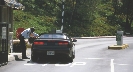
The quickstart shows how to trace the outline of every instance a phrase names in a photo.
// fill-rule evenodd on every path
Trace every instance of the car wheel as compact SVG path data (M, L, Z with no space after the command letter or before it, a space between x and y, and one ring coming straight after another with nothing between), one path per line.
M74 55L72 51L71 56L68 57L68 61L70 62L74 62L73 61L74 56L72 55Z
M73 60L75 57L75 55L73 55Z
M34 53L32 53L31 58L31 59L33 62L37 62L38 58L36 54Z
M73 57L69 57L68 60L69 62L73 62Z

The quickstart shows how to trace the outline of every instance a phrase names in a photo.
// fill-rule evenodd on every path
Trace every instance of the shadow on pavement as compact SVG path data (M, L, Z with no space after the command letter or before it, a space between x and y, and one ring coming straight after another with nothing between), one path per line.
M19 58L18 55L14 55L16 61L26 61L24 60Z

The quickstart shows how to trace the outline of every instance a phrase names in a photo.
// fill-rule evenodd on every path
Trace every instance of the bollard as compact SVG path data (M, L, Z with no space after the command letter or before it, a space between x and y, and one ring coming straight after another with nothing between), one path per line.
M13 53L13 32L9 32L9 41L8 45L9 43L8 54L9 52Z

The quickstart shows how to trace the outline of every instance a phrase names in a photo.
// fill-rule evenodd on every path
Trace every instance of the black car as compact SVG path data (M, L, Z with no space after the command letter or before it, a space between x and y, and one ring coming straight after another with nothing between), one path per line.
M73 60L75 57L75 44L72 42L76 42L74 41L76 40L72 41L73 39L67 35L62 33L48 33L46 34L42 34L38 37L40 38L35 39L32 45L31 50L31 59L34 63L35 62L37 61L39 57L45 57L43 58L48 57L55 57L53 56L62 57L60 56L67 58L68 61L73 62Z

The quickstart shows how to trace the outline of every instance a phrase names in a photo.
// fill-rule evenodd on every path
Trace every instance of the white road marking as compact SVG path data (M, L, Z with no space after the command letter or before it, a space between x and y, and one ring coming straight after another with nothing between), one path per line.
M127 65L131 65L129 64L115 64L118 65L124 65L122 66Z
M111 72L114 72L114 59L111 59L111 63L110 64L111 68Z
M102 58L83 58L86 59L104 59Z
M41 66L45 66L49 64L50 62L46 63Z
M69 67L72 67L78 65L86 65L86 62L76 62L72 63L73 64Z
M67 64L55 64L55 66L67 66L71 64L71 63Z
M41 66L45 66L49 64L44 64Z

